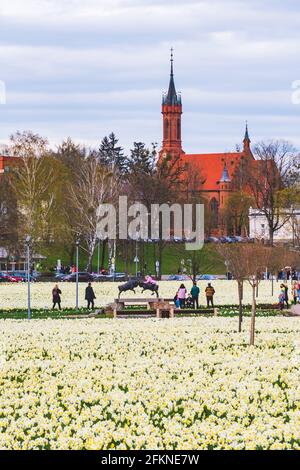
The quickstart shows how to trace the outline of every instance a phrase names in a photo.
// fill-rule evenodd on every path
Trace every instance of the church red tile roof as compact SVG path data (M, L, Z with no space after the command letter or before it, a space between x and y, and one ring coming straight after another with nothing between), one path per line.
M198 174L201 181L201 189L203 190L214 191L219 190L219 182L222 176L224 168L224 164L226 164L230 179L232 180L241 160L245 156L243 152L235 152L233 153L225 153L203 154L183 154L181 158L184 164L191 164Z

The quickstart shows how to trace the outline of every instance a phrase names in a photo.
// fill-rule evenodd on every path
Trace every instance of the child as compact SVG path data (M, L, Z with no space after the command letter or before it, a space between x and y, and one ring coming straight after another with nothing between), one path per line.
M190 309L194 309L194 301L191 295L190 294L186 300L186 308Z
M178 293L177 292L174 298L175 307L178 309L180 308L180 301L178 297Z
M285 301L285 289L282 288L279 295L279 302L280 310L283 310L284 309Z

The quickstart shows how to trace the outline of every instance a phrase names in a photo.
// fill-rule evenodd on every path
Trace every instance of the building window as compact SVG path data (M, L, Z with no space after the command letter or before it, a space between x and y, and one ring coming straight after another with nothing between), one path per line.
M177 140L181 140L181 122L179 118L177 121Z
M219 209L218 200L217 202L216 198L212 198L210 202L211 223L211 225L212 228L217 228L218 226L218 215Z
M167 118L165 121L165 140L168 140L169 136L169 122Z

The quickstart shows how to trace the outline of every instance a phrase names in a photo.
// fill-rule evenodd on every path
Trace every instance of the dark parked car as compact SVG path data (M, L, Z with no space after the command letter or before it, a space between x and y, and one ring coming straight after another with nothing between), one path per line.
M81 282L92 282L94 281L94 277L89 273L85 272L79 272L78 275L78 281ZM65 282L76 282L76 273L71 273L73 274L66 275L61 278L62 281Z
M99 273L101 274L93 274L93 277L94 281L98 282L113 281L125 281L126 279L126 274L124 273L115 273L114 275L110 274L103 274Z

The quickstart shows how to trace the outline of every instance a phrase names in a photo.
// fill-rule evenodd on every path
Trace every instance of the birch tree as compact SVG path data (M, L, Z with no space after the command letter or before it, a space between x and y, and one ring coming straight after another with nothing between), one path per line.
M106 167L100 164L95 157L90 156L83 162L79 172L76 184L72 186L70 193L71 202L75 210L74 228L84 243L88 254L88 259L86 269L89 271L92 267L92 260L97 242L97 228L99 220L97 214L98 208L100 204L110 202L110 193L113 176Z

